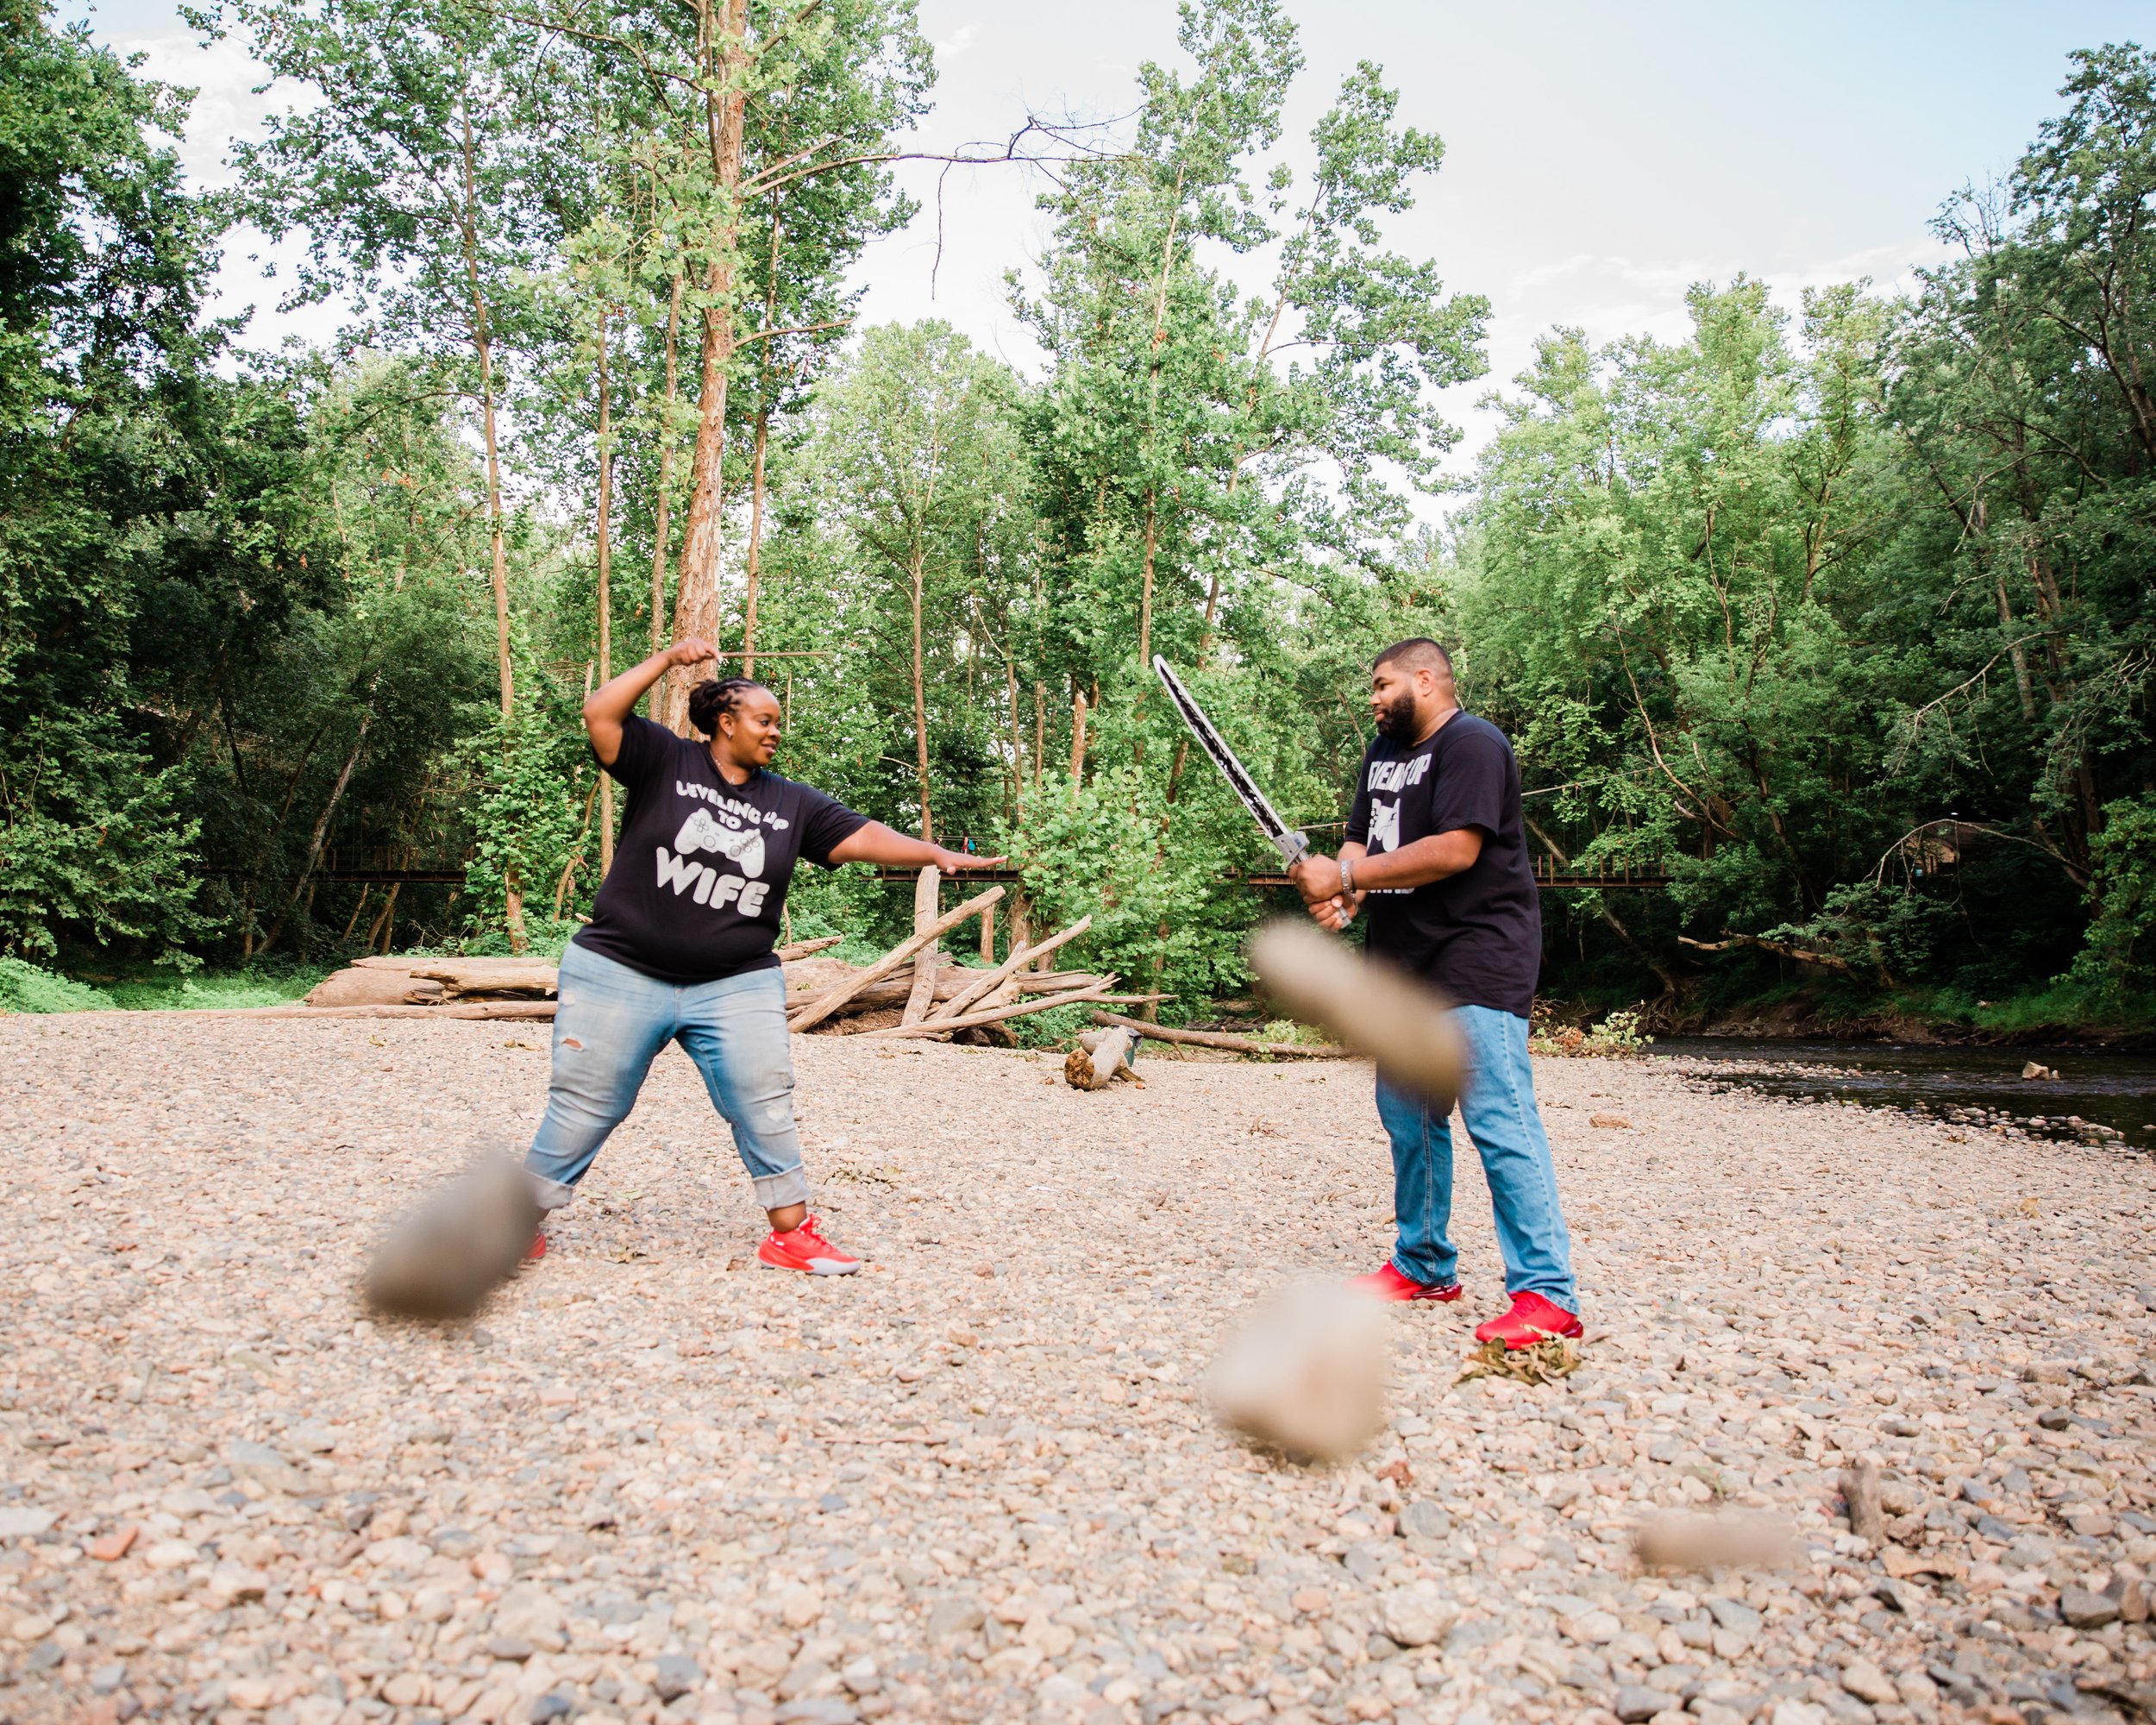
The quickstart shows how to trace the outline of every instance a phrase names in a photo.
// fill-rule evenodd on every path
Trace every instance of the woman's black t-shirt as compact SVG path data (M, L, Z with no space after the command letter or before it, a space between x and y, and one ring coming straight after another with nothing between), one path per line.
M1425 837L1474 827L1483 835L1476 862L1458 875L1410 889L1374 889L1367 899L1369 948L1427 979L1461 1005L1482 1006L1527 1018L1539 979L1541 939L1539 894L1526 845L1517 762L1503 732L1483 719L1457 712L1420 745L1399 743L1380 736L1367 750L1344 837L1376 856L1400 849Z
M629 792L613 867L597 894L591 921L574 938L583 947L659 980L689 985L774 966L774 944L787 888L798 856L830 868L830 851L866 823L866 819L814 788L760 769L739 787L723 779L705 741L685 738L643 718L625 720L620 751L610 772Z

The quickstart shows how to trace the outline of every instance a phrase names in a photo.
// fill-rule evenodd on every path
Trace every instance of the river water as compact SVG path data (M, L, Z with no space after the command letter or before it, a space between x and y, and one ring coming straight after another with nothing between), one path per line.
M1714 1081L1773 1095L1909 1109L1978 1131L2002 1122L2037 1135L2078 1140L2097 1139L2156 1151L2156 1057L2077 1049L1996 1048L1898 1044L1677 1037L1656 1040L1649 1053ZM2023 1066L2033 1060L2059 1073L2057 1078L2022 1079Z

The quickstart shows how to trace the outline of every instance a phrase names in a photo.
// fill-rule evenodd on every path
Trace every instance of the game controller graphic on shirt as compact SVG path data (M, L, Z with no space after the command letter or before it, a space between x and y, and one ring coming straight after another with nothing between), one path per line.
M677 834L674 849L685 856L701 850L716 851L736 862L745 875L753 880L761 876L765 861L765 840L760 830L736 830L726 828L700 807L692 812Z

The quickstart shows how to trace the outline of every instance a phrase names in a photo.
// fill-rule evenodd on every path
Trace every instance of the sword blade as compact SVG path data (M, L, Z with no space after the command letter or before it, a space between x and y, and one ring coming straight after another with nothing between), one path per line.
M1162 656L1155 655L1151 662L1183 721L1263 832L1290 867L1309 850L1307 836L1290 830L1275 811L1250 774Z

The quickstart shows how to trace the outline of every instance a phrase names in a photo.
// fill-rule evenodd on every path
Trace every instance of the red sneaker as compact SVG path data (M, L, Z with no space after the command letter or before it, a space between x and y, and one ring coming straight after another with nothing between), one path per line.
M1350 1291L1388 1302L1453 1302L1462 1297L1463 1288L1457 1281L1449 1284L1426 1284L1407 1277L1389 1261L1377 1272L1351 1278L1344 1284Z
M860 1270L861 1262L831 1245L818 1231L818 1218L812 1214L793 1230L782 1233L775 1231L768 1235L757 1250L760 1260L768 1265L824 1276L850 1274Z
M523 1254L523 1261L527 1263L536 1262L547 1256L548 1242L544 1232L536 1231Z
M1504 1316L1479 1325L1473 1334L1479 1342L1501 1341L1507 1350L1524 1349L1551 1338L1576 1338L1583 1333L1579 1316L1561 1308L1538 1293L1528 1291L1514 1295L1511 1308Z

